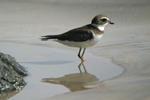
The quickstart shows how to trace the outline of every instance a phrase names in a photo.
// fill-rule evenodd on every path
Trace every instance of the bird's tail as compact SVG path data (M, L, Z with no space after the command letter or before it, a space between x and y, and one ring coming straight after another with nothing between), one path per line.
M45 36L42 36L41 40L44 41L46 41L50 39L57 39L57 35L49 35Z

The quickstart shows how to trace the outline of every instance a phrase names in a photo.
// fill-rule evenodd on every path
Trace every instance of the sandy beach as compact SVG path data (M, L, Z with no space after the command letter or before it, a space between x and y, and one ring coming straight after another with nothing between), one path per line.
M29 72L29 76L24 79L29 83L24 89L9 99L10 100L19 100L20 98L31 97L27 100L76 100L99 100L97 99L106 100L149 100L150 98L150 35L150 15L149 11L150 7L150 1L146 0L98 0L77 0L39 0L0 0L0 11L1 15L0 22L0 52L8 53L15 57ZM61 82L67 79L65 77L74 77L78 76L80 72L78 68L80 61L77 57L78 49L65 46L53 41L43 42L39 40L40 36L51 34L59 34L80 26L90 23L92 18L99 14L104 14L108 16L111 21L115 23L114 25L107 25L102 39L95 46L88 48L85 54L85 65L86 69L89 74L85 77L90 76L94 79L86 82L96 82L96 88L90 89L84 89L71 92L71 90L75 90L77 87L68 87ZM62 56L71 56L71 58L64 60ZM83 89L83 84L81 84L83 79L80 79L80 85ZM25 95L27 92L31 94L31 96ZM43 78L46 83L41 82ZM69 80L70 83L76 80ZM72 70L70 67L75 66ZM52 79L56 81L48 81ZM56 84L59 80L60 84ZM41 92L34 93L34 92L39 91ZM93 65L96 63L95 68ZM83 67L81 71L84 71ZM72 86L76 85L72 83ZM93 85L89 85L91 88Z

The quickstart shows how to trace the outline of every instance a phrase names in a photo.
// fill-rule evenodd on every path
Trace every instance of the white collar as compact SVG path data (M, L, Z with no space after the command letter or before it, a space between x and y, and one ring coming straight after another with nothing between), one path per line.
M104 31L104 29L107 24L102 25L92 24L91 25L97 28L101 31Z

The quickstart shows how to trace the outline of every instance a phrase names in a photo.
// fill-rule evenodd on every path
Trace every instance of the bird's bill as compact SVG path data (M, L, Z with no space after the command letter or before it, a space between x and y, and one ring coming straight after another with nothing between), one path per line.
M114 24L114 22L108 21L109 24Z

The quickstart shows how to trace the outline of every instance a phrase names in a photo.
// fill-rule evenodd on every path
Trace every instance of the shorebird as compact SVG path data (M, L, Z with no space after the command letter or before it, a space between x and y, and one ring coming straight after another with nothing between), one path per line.
M108 24L114 24L114 23L110 21L108 17L102 14L96 16L92 19L91 24L86 25L78 28L73 29L61 34L57 35L50 35L42 36L41 40L44 41L51 39L52 39L62 44L73 47L78 47L79 49L78 56L81 60L83 63L84 61L83 57L86 49L86 48L94 45L100 40L103 35L105 26ZM83 47L83 50L82 55L80 55L82 49Z

